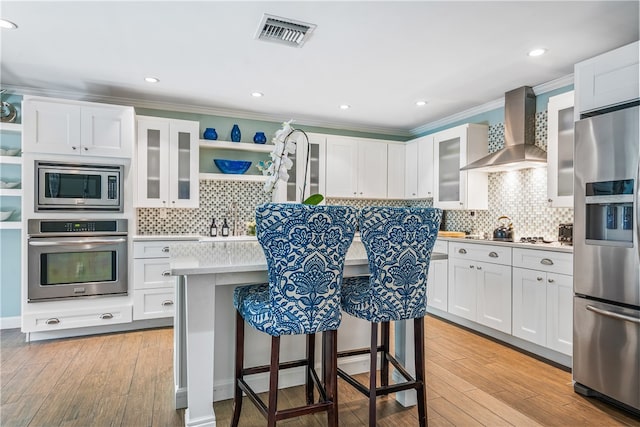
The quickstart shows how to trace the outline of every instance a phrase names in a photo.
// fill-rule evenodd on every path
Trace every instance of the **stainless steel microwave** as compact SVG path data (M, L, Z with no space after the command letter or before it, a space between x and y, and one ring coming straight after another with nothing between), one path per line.
M36 196L35 201L35 211L98 211L123 212L123 177L124 169L123 165L81 164L35 161Z

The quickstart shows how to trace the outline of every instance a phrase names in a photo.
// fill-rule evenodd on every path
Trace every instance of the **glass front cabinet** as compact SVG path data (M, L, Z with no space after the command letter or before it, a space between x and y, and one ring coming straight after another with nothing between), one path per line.
M475 210L488 209L488 180L486 172L466 171L459 171L462 167L486 155L488 146L488 126L479 124L465 124L433 134L434 160L434 207L445 209L460 209Z
M547 111L548 117L548 142L547 189L548 199L552 207L573 207L573 181L574 177L573 162L574 128L574 90L549 98Z
M199 122L138 116L137 121L137 160L138 184L136 202L137 207L194 208L199 206L199 146L198 142L199 128Z
M303 135L298 134L297 138L296 151L294 154L290 154L289 157L293 162L292 168L288 171L290 177L286 185L280 181L276 187L275 201L286 202L301 202L312 194L319 194L326 195L325 186L326 136L318 134L308 133L309 145L305 143ZM308 166L305 168L305 161Z

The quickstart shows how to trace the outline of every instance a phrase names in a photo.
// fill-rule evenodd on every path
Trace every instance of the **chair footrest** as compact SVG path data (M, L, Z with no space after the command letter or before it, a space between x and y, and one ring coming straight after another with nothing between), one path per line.
M243 369L242 372L243 375L251 375L261 373L270 372L270 365L262 365L260 366L252 367ZM308 363L306 359L302 359L298 360L286 362L279 363L279 370L285 369L289 369L297 367L306 366Z

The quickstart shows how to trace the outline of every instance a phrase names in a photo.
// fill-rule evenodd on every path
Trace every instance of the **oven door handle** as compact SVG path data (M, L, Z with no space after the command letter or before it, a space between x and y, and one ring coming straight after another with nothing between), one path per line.
M74 245L97 244L105 244L122 243L126 242L126 238L114 238L112 239L93 239L79 240L57 241L29 241L27 245L32 246L43 247L60 246Z

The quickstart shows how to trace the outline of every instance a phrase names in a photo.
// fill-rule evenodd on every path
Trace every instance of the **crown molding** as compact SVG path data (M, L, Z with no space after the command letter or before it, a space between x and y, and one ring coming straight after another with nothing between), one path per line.
M131 106L135 108L145 108L158 110L218 116L233 118L264 121L280 123L291 119L282 115L268 114L243 110L229 109L195 105L162 102L123 97L116 97L77 92L9 85L3 85L3 89L23 95L43 96L81 101L95 102ZM402 128L379 127L349 123L325 121L303 116L297 116L294 120L297 125L304 125L339 130L346 130L356 132L406 137L411 136L410 132Z
M500 108L504 108L504 97L500 98L446 117L409 130L412 136L417 136L428 132L479 114L495 110ZM562 77L533 87L533 90L536 95L542 94L574 84L574 77L573 73Z

